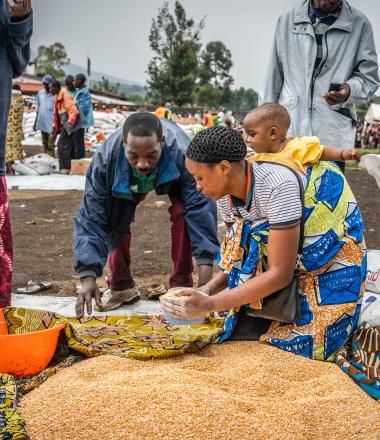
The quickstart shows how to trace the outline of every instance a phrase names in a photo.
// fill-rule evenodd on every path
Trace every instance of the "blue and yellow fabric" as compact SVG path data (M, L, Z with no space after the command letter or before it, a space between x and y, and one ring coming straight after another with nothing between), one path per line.
M294 323L273 322L268 331L260 340L287 351L313 359L333 361L336 353L343 345L356 328L359 315L366 271L366 252L363 238L364 224L355 198L347 182L337 166L328 162L320 162L307 169L307 186L305 192L305 240L300 262L301 275L300 286L301 318ZM264 223L253 225L249 222L238 220L228 232L221 250L219 265L228 275L229 288L233 288L265 269L268 224ZM225 331L218 341L222 342L229 337L236 322L236 311L232 310L225 322ZM240 236L240 259L238 250L231 251L231 243L237 244L236 236Z
M380 327L370 327L367 323L363 323L355 332L351 339L338 353L336 357L336 362L345 373L350 377L368 394L375 399L380 400Z

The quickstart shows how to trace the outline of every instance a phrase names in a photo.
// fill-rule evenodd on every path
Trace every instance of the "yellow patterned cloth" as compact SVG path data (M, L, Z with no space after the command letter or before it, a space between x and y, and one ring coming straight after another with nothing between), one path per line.
M22 125L23 121L24 105L24 100L22 95L20 91L14 90L13 89L12 94L10 108L8 119L7 135L6 142L6 162L12 162L23 159L23 152L22 141L24 138Z
M0 439L19 440L28 440L29 438L26 428L25 422L22 419L16 412L17 400L17 394L16 383L13 377L7 374L0 374Z
M169 324L160 316L136 315L122 317L118 316L107 316L85 317L79 320L75 318L66 318L51 312L19 308L6 308L4 314L9 326L9 333L24 333L53 327L61 323L66 323L65 331L69 347L87 357L91 357L103 354L110 354L144 360L155 358L166 358L190 352L195 352L207 345L216 341L218 337L223 331L223 319L210 317L205 323L188 326Z

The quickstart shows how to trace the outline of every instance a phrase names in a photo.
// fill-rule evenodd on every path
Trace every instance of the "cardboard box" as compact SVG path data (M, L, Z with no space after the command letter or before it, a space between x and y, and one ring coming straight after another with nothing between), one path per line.
M92 159L82 158L84 159L75 160L71 160L71 174L74 175L86 175Z

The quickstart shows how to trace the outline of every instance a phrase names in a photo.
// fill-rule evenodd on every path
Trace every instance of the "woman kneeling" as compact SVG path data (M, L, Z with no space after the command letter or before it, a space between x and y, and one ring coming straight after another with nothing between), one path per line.
M364 225L355 198L338 166L328 162L320 162L307 169L306 177L300 174L298 179L293 171L282 165L274 163L246 161L246 145L238 131L225 127L214 127L201 132L191 141L186 154L186 166L197 182L197 189L217 202L220 215L229 227L221 249L219 264L221 271L201 289L182 289L176 296L165 298L162 303L169 313L185 319L197 318L211 312L230 310L220 341L230 338L256 339L309 358L331 360L356 327L364 285L366 269L363 235ZM297 262L302 210L300 183L306 187L304 195L304 242L298 265L300 271L299 296L300 312L296 322L271 321L249 317L262 307L263 299L285 287L292 281Z

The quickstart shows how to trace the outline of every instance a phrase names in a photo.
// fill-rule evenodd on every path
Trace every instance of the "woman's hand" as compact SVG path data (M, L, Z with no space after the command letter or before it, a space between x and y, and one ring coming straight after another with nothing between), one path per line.
M168 313L177 318L186 319L194 319L205 316L209 313L214 311L214 304L213 299L201 290L202 288L197 289L185 288L184 289L176 291L173 296L165 296L160 298L160 301L163 307Z

